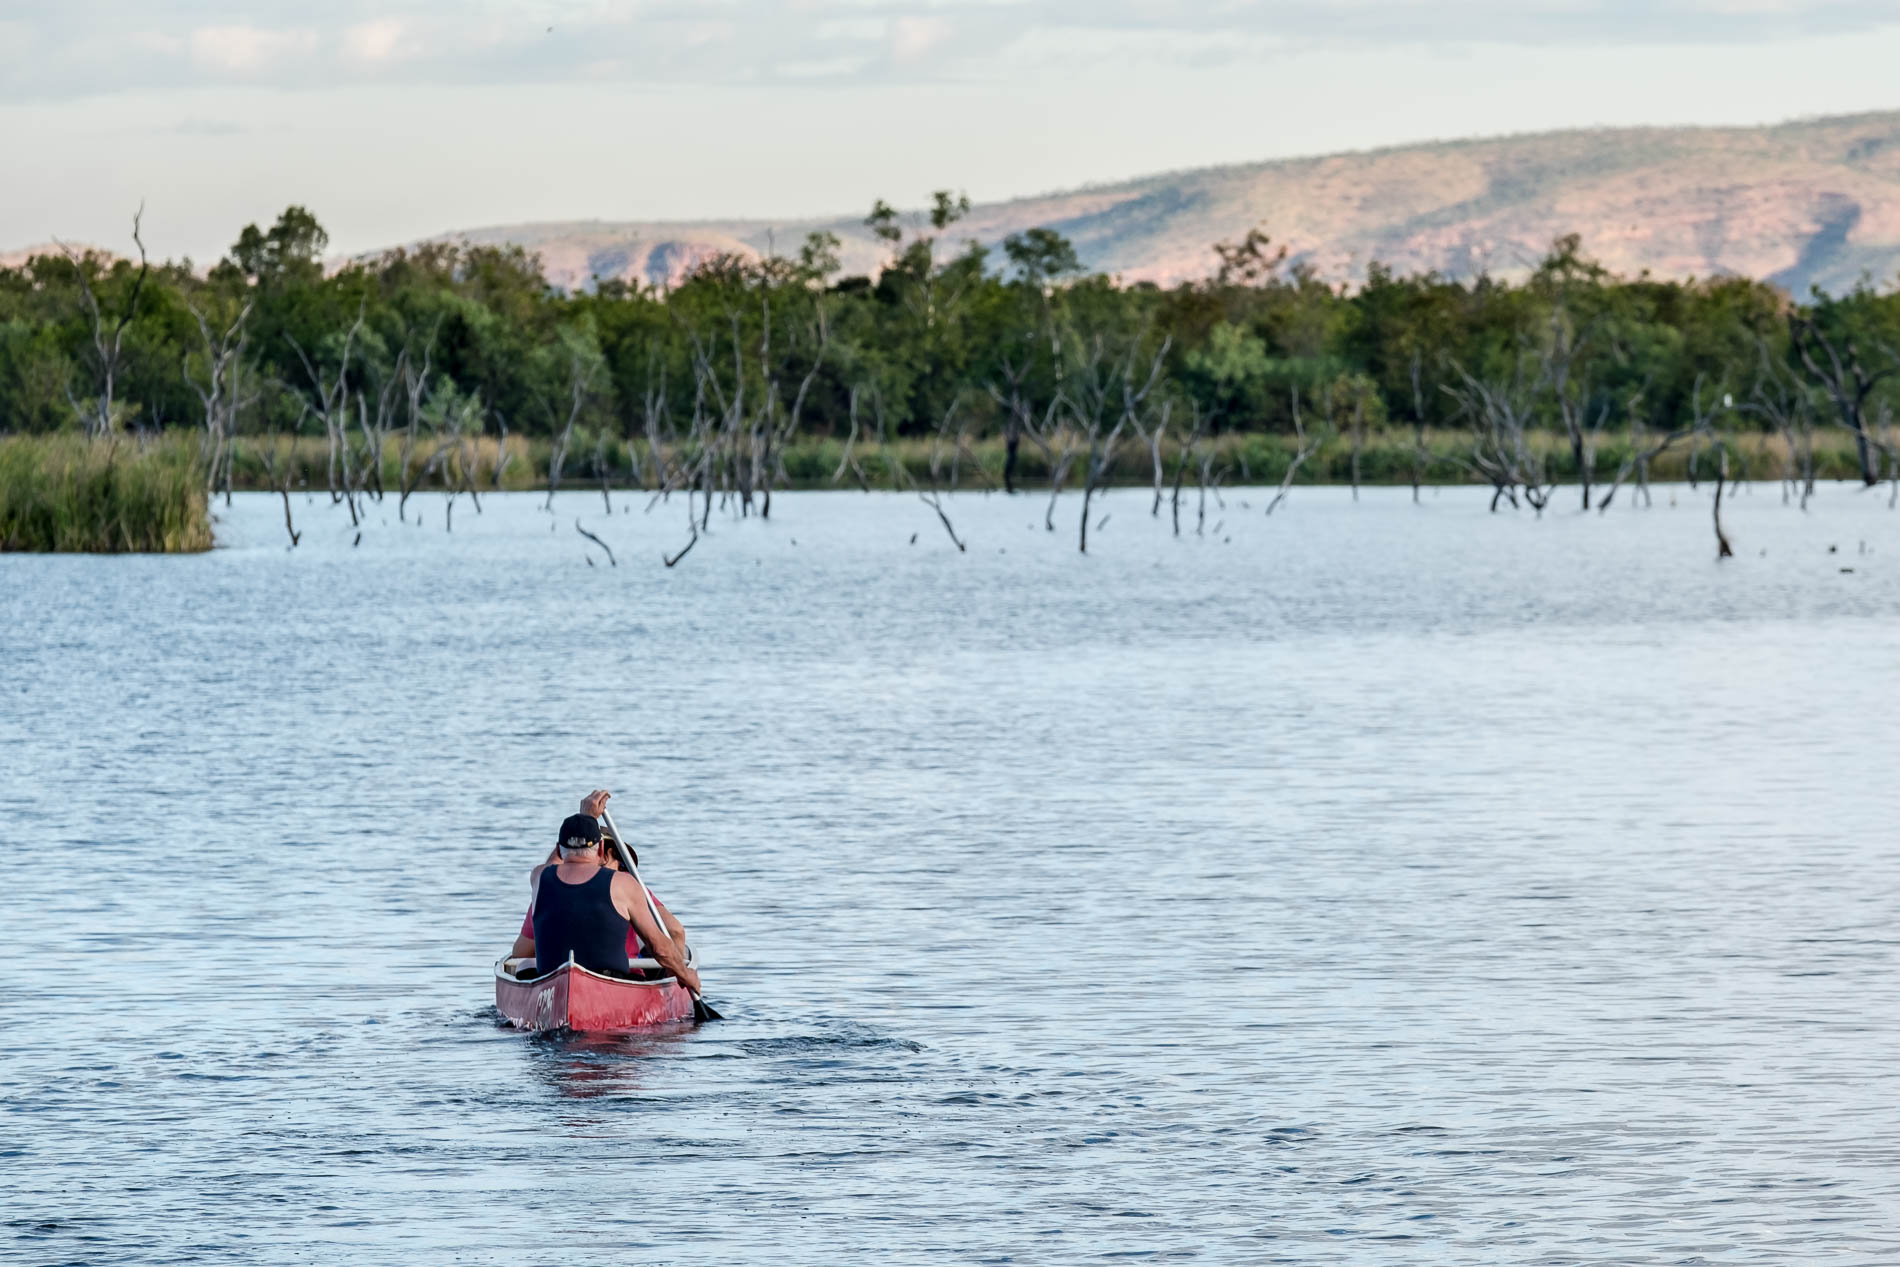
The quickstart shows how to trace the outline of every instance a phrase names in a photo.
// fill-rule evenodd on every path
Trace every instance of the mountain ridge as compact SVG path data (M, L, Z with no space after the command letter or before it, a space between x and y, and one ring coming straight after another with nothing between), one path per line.
M1453 277L1522 274L1561 233L1580 233L1585 250L1619 273L1679 277L1737 274L1774 282L1798 294L1815 284L1839 292L1866 276L1883 283L1900 273L1900 110L1798 119L1773 125L1573 129L1396 145L1356 151L1177 170L977 205L945 237L994 244L1010 233L1041 224L1070 236L1087 265L1131 280L1171 284L1208 276L1216 265L1212 247L1260 223L1290 255L1330 281L1356 283L1375 260L1402 272L1433 271ZM607 277L665 285L710 253L791 251L808 231L838 234L846 272L873 273L887 253L856 216L671 221L567 221L500 225L443 234L428 240L518 244L540 255L550 282L569 288Z
M1522 275L1562 233L1579 233L1585 251L1619 274L1680 278L1735 274L1773 282L1799 295L1816 285L1838 293L1865 277L1886 285L1900 273L1900 110L1803 118L1764 126L1620 127L1503 134L1167 171L979 204L944 235L948 245L972 238L993 247L1010 233L1044 225L1069 237L1086 265L1132 282L1179 283L1210 276L1217 262L1212 247L1260 224L1299 263L1332 282L1357 283L1374 260L1403 273L1433 271L1455 278ZM521 222L445 232L418 241L520 246L540 256L548 281L568 290L609 278L665 286L716 252L789 253L813 230L837 234L846 273L873 274L889 255L856 213L831 216L714 218L674 221L585 220Z

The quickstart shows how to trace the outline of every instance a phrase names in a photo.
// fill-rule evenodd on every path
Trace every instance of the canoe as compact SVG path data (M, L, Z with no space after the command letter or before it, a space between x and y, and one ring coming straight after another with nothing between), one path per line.
M603 975L570 963L545 976L524 980L515 975L519 961L505 958L495 966L495 1004L505 1019L516 1028L538 1031L565 1029L586 1032L631 1030L693 1020L694 1010L691 994L671 976L652 980L631 980ZM641 960L635 963L643 967L651 961Z

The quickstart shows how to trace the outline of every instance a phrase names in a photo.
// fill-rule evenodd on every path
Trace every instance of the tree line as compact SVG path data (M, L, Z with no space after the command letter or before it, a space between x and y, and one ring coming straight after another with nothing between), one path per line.
M291 206L270 227L247 226L216 265L150 261L134 219L135 257L62 249L0 271L0 432L81 431L94 438L171 429L198 435L209 490L229 492L241 440L289 490L291 441L321 442L324 467L295 476L349 504L474 477L473 445L499 440L495 484L512 434L543 443L549 492L580 471L688 494L767 514L791 449L821 438L836 452L835 482L869 484L862 454L901 439L930 444L929 476L897 475L927 499L977 465L972 446L1001 448L1000 484L1017 492L1031 457L1039 480L1082 492L1084 540L1089 498L1131 452L1145 455L1156 489L1212 479L1220 438L1261 431L1285 439L1281 492L1322 439L1351 445L1353 483L1367 436L1411 435L1413 489L1439 464L1493 488L1492 505L1543 508L1570 485L1583 509L1601 507L1674 445L1726 461L1725 439L1747 431L1780 437L1788 486L1812 491L1816 428L1844 429L1859 479L1871 485L1900 474L1893 420L1900 380L1900 298L1864 283L1846 295L1794 298L1759 280L1615 277L1565 236L1520 280L1403 275L1373 264L1362 286L1339 286L1288 260L1261 229L1213 248L1207 279L1165 287L1088 272L1070 242L1046 227L1011 235L994 249L955 237L968 200L940 192L927 212L910 218L879 201L866 220L890 255L878 276L840 276L837 238L814 233L790 256L713 255L664 287L607 279L570 294L551 288L523 249L430 243L326 269L327 233L307 209Z

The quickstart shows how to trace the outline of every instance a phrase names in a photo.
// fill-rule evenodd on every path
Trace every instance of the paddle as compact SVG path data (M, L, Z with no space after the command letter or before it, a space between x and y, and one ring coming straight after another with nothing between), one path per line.
M657 905L641 879L633 856L612 818L603 805L602 816L612 836L623 867L632 876L651 915L657 928L664 934L666 927ZM723 1020L723 1016L705 1002L699 993L688 990L694 1006L694 1020L699 1021Z

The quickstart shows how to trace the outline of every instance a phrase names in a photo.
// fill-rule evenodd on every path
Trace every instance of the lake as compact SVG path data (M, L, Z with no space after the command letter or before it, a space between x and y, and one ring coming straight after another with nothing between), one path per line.
M343 1262L1060 1263L1142 1258L1230 1263L1894 1263L1900 1251L1900 517L1879 493L1825 486L1806 515L1757 484L1725 508L1738 557L1717 563L1704 489L1658 488L1653 509L1487 515L1484 490L1300 489L1269 519L1262 490L1229 490L1177 539L1135 488L1100 499L1087 557L1075 551L1075 498L1044 531L1044 497L946 497L965 554L915 496L781 493L767 522L718 515L688 556L685 509L595 493L495 496L446 516L439 494L371 506L360 538L328 498L292 500L304 544L287 551L281 502L258 494L218 508L220 549L201 557L0 557L0 883L16 958L2 1005L0 1257L35 1263ZM685 920L724 1023L631 1039L532 1038L499 1025L491 987L557 823L602 785L653 886Z

